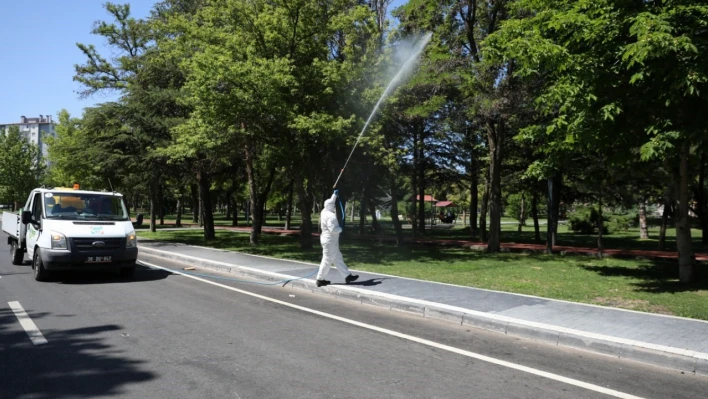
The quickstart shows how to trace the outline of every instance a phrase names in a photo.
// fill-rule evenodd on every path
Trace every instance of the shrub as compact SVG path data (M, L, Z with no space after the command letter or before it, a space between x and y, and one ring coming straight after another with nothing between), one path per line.
M610 217L609 226L610 231L616 232L617 231L627 231L634 226L638 225L638 213L631 212L626 214L620 215L613 215Z
M569 224L569 229L575 233L588 235L595 234L598 232L597 226L599 218L599 212L593 207L577 207L570 215L568 220ZM608 228L605 220L603 220L603 234L608 234Z
M527 220L530 215L531 211L531 199L527 196L524 201L524 215L521 214L521 204L522 194L512 194L508 196L507 201L508 203L504 210L505 216L510 217L517 220L521 222L522 225L525 225ZM523 220L520 220L522 216L523 216Z

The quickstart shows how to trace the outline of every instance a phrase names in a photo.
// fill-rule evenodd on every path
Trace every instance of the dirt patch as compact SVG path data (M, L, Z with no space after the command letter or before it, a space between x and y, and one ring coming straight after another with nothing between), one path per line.
M590 302L599 305L620 308L667 315L673 315L675 314L665 307L660 305L651 305L647 300L629 299L617 297L610 298L604 297L596 297Z

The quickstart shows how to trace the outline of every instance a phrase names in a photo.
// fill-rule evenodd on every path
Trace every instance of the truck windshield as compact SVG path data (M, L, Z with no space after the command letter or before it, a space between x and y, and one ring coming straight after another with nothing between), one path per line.
M47 218L78 220L110 220L123 221L128 220L128 214L121 196L94 194L53 193L49 192L44 194L45 214Z

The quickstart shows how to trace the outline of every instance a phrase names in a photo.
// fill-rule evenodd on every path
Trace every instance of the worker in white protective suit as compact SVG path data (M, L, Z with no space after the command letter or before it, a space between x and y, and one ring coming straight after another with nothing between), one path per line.
M323 250L323 255L316 281L318 287L329 285L331 281L325 280L331 266L335 266L340 273L345 277L345 282L350 283L358 279L359 275L352 275L343 260L342 254L339 249L339 236L342 231L337 218L335 207L338 192L336 189L334 194L324 202L324 208L320 216L320 221L321 231L320 240Z

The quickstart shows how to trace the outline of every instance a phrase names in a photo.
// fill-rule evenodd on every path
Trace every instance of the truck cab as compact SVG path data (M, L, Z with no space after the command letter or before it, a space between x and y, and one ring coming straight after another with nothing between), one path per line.
M9 234L8 242L12 247L12 260L14 264L22 263L25 251L32 261L35 279L41 281L48 279L51 272L57 270L118 269L123 276L132 276L135 270L138 253L137 238L122 195L117 193L88 191L69 189L42 189L32 190L20 214L3 214L3 230Z

